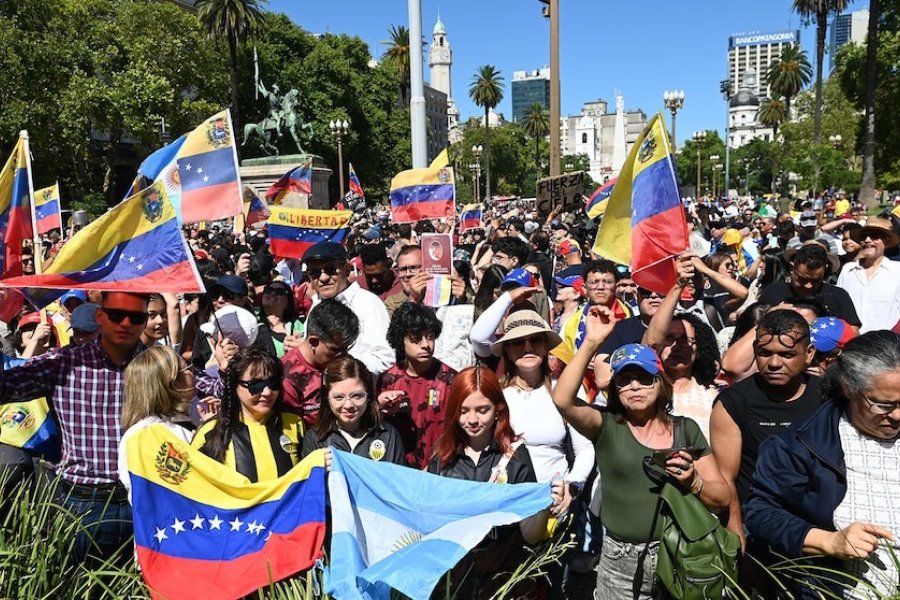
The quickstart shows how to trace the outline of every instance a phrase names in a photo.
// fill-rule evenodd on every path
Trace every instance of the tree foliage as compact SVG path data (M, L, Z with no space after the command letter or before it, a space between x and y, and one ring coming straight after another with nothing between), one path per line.
M790 100L811 82L812 76L812 68L808 60L806 51L802 50L798 44L792 44L785 47L780 55L774 59L769 66L766 78L774 93L779 96L783 96L787 114L790 114Z

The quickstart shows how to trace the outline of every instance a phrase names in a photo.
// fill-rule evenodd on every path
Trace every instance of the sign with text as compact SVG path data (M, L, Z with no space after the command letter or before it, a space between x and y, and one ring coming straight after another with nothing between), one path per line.
M539 215L547 216L553 209L559 207L563 211L571 211L581 208L583 203L584 173L580 171L538 180L536 187L536 208Z

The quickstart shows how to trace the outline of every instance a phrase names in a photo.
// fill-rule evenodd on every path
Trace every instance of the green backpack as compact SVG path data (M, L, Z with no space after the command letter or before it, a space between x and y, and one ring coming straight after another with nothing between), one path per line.
M677 600L717 600L724 597L725 588L735 586L737 579L737 558L740 548L740 539L736 534L726 529L698 498L674 484L663 481L657 508L657 517L660 523L660 533L657 568L657 576L671 597ZM681 419L676 416L675 447L679 447ZM652 478L659 482L660 471L654 468Z

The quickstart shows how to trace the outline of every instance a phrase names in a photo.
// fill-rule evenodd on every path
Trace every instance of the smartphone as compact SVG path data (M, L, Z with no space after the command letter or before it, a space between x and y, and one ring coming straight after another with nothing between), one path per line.
M665 468L667 461L675 454L679 451L684 451L690 454L695 461L700 458L703 452L703 448L697 447L683 447L681 448L673 448L657 450L654 450L651 459L653 463L661 467Z

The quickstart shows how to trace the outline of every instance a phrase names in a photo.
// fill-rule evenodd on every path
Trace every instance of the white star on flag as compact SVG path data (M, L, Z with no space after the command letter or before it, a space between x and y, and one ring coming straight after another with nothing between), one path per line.
M223 521L216 515L215 514L214 518L209 520L210 528L211 529L221 530L220 529L221 524Z
M138 272L143 270L143 266L142 264L138 264L136 268Z
M134 263L136 259L136 257L135 256L131 256L128 258L128 262L130 263Z
M196 514L194 518L189 521L192 523L192 529L203 529L203 524L205 519Z
M188 163L185 165L185 169L188 171L190 171L192 169L192 165L189 163Z
M238 517L235 517L235 519L229 523L231 527L231 531L240 531L240 529L243 524L239 519Z
M171 526L175 534L185 531L184 525L185 521L179 520L176 517L172 526Z
M199 167L196 172L199 174L202 174L203 172L203 167Z
M155 533L154 536L158 541L160 544L163 540L168 539L168 538L166 534L165 533L165 529L163 528L164 529L157 528Z
M203 180L205 183L209 181L209 176L205 175L203 176Z

